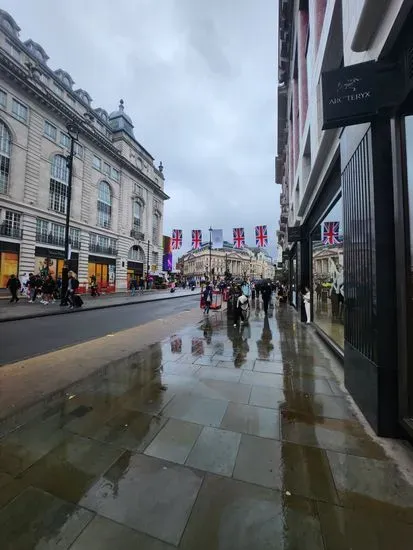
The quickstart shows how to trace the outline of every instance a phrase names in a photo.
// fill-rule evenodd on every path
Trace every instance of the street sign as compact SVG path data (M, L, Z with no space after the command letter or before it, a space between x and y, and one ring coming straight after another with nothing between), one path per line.
M287 231L288 237L288 242L290 243L297 242L303 240L302 230L302 226L294 226L292 227L288 227L288 233Z
M324 72L322 76L323 108L323 129L335 128L370 121L377 111L376 61L369 61L331 71Z
M369 61L322 73L323 124L322 129L338 128L371 121L378 112L382 109L398 105L402 100L405 92L406 76L404 68L399 63L388 63L381 61Z

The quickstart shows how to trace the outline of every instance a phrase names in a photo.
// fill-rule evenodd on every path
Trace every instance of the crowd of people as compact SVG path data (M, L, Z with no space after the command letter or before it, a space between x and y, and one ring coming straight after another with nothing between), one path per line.
M10 303L17 303L22 298L27 299L27 302L33 304L38 302L44 305L58 302L63 305L73 308L81 305L79 298L81 297L76 297L76 291L79 285L76 275L73 271L69 271L68 276L68 286L65 292L62 291L62 278L59 277L55 280L50 274L46 273L32 274L34 273L23 274L20 279L14 274L11 275L7 283L7 287L11 295Z

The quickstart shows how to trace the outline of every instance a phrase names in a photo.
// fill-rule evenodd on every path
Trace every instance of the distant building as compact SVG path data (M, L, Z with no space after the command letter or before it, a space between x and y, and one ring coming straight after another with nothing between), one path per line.
M248 248L236 249L231 243L225 242L223 249L212 249L210 255L209 244L204 242L199 250L191 250L179 258L177 262L177 269L180 269L185 277L199 280L210 274L210 268L213 269L214 277L223 277L227 270L235 277L241 277L245 276L257 279L274 277L274 270L272 259L263 249L257 248Z
M135 138L133 124L121 100L118 109L109 115L104 108L92 108L92 98L87 91L75 87L72 77L64 69L52 70L48 65L48 56L42 47L31 39L22 42L18 25L7 12L0 9L0 287L4 287L10 273L37 272L46 263L54 277L61 273L64 258L65 216L67 206L68 176L67 159L71 141L66 128L67 123L76 123L80 128L79 140L75 146L75 153L71 207L70 236L72 267L78 274L80 282L86 282L93 273L100 283L116 285L117 289L126 288L128 275L143 276L147 265L162 267L163 202L168 198L164 191L164 177L162 164L157 168L151 155Z

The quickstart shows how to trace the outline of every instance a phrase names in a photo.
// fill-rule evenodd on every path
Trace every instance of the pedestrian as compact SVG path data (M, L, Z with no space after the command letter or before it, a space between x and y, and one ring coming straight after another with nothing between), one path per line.
M74 296L77 289L79 285L79 283L74 273L75 272L69 271L68 276L68 285L66 295L66 300L71 310L74 306L75 305Z
M263 302L263 307L265 316L266 315L268 315L268 309L272 294L272 286L270 281L268 281L262 285L260 289Z
M100 296L99 289L98 291L98 286L96 276L94 273L90 278L90 282L91 294L92 297L99 296Z
M135 296L136 292L138 288L138 283L135 276L133 276L130 281L130 285L129 286L131 294L131 296Z
M11 296L10 303L16 302L16 304L19 300L17 293L21 286L19 279L14 275L16 274L12 274L9 279L6 285L10 292Z
M303 293L302 294L305 310L306 316L306 323L310 325L311 319L311 296L310 289L306 286Z
M236 327L239 319L242 326L248 319L249 313L249 304L247 296L242 293L237 300L235 311L234 322L234 327Z
M205 290L203 291L203 295L205 304L204 313L208 315L212 301L212 287L210 283L209 282L206 286Z
M140 293L143 294L144 294L145 284L145 280L143 276L142 276L139 281Z
M36 295L36 279L33 273L29 273L28 288L28 293L29 303L33 303L35 301Z

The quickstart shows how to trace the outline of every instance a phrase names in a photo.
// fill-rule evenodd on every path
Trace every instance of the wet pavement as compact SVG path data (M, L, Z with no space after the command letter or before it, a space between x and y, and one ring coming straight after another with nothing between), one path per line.
M364 426L340 382L340 367L309 328L297 322L295 313L287 307L278 309L265 321L261 310L253 310L249 325L234 328L223 313L211 313L210 317L143 351L132 363L106 369L42 415L0 440L0 547L6 549L85 549L212 550L294 550L413 549L413 489L407 473L389 455L385 445Z

